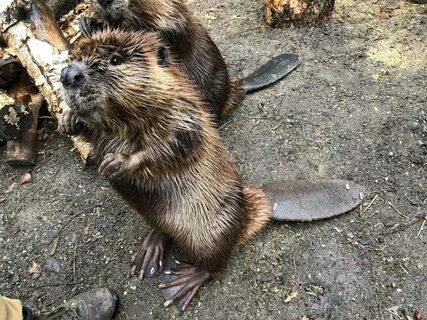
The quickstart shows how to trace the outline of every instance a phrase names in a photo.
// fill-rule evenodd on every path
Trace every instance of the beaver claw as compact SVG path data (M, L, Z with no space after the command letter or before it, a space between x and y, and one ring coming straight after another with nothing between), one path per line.
M58 131L71 135L76 135L80 133L84 128L84 127L83 123L79 122L78 123L78 118L74 111L72 110L64 110L58 119Z
M132 276L139 272L139 278L142 280L145 275L149 277L153 277L159 275L157 274L163 270L163 258L164 250L166 245L167 237L163 232L156 230L152 230L145 240L135 256L132 259L131 266L131 270Z
M114 180L122 178L129 170L129 156L121 153L108 153L104 158L98 170L101 175L110 180Z

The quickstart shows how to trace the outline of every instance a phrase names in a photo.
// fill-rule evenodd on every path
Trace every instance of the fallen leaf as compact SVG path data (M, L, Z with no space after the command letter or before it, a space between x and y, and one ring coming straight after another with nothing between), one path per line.
M34 261L32 262L32 266L27 270L30 275L34 278L36 279L41 276L41 265Z
M9 184L7 192L11 192L18 184L15 182L13 182Z
M423 318L420 311L418 310L416 310L414 314L414 316L415 320L423 320Z
M298 296L298 292L293 292L289 294L285 299L285 303L287 303L294 299Z
M381 74L375 73L373 74L372 75L372 79L377 81L378 80L379 80L381 76L379 75Z
M29 183L32 181L32 172L30 171L26 173L21 176L20 183L21 185Z
M374 14L377 17L381 19L389 19L391 17L391 13L390 10L388 10L383 8L382 7L379 11Z

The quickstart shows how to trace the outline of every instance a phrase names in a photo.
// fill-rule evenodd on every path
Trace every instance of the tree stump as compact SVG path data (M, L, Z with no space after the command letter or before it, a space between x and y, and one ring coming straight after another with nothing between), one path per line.
M333 12L335 0L264 0L265 16L267 22L270 26L277 27L297 27L310 25L329 18Z

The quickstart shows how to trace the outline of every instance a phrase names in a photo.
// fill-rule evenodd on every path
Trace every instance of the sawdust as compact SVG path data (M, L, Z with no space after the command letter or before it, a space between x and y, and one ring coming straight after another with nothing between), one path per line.
M414 68L418 70L426 68L427 64L426 60L427 54L427 32L415 34L413 30L409 27L415 15L424 14L425 10L424 6L413 4L406 1L393 1L386 4L382 3L374 4L361 1L351 0L338 0L336 6L336 10L334 16L334 20L347 20L358 21L350 31L356 35L367 37L375 37L376 39L367 50L367 57L370 61L379 62L386 68L393 69L399 69ZM378 12L387 12L387 16L379 15Z

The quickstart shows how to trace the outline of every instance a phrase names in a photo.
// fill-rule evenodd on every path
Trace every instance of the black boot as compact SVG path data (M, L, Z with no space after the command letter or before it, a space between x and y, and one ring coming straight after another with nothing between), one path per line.
M70 299L50 313L41 317L41 320L112 320L117 311L119 303L118 295L112 290L108 288L100 288L98 289L93 289L82 293Z

